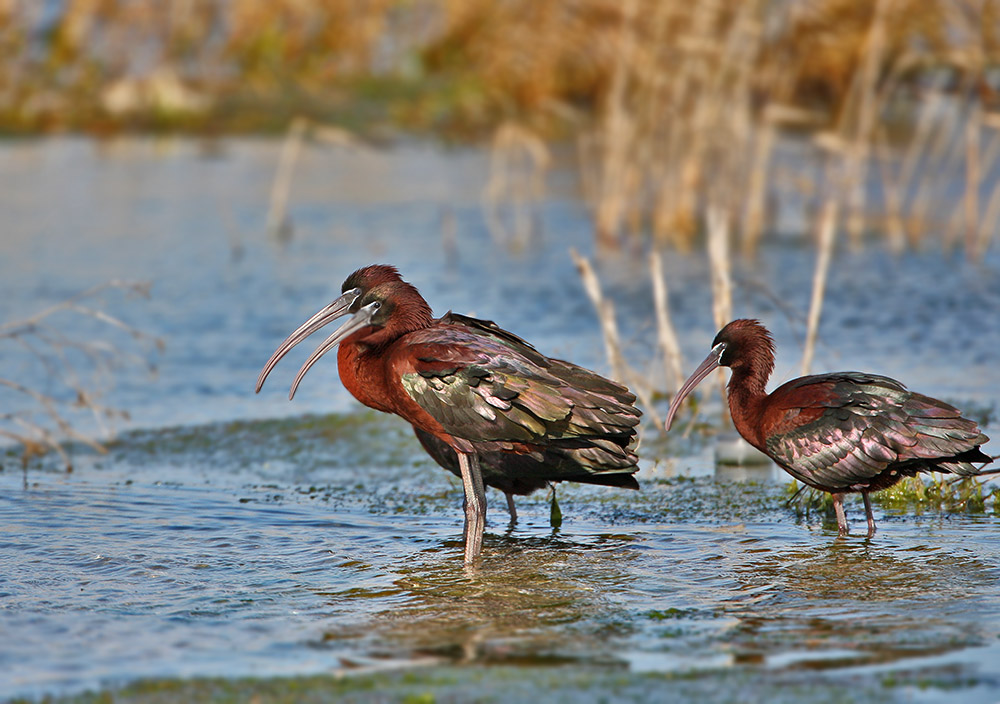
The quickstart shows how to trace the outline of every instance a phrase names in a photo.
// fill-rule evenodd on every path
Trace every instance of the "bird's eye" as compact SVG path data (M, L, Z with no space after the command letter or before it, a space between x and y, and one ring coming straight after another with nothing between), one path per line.
M382 304L378 301L374 301L371 305L371 309L373 312L378 310L380 309Z

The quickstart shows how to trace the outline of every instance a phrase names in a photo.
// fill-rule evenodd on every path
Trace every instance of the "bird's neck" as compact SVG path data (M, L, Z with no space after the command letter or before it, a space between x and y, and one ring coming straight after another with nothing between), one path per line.
M389 322L373 332L363 330L341 342L338 352L338 370L342 382L355 398L367 406L384 412L399 413L394 401L397 389L386 366L393 350L404 344L407 335L430 326L433 320L430 308L414 287L400 282L395 295L395 310Z
M728 398L731 416L735 427L742 437L759 449L763 449L763 439L760 432L761 421L767 397L765 389L770 369L749 367L747 368L734 369L728 387Z
M338 373L345 388L359 401L369 407L380 411L393 413L394 409L389 406L390 395L386 386L386 375L384 371L382 349L356 342L349 341L341 344L338 350Z

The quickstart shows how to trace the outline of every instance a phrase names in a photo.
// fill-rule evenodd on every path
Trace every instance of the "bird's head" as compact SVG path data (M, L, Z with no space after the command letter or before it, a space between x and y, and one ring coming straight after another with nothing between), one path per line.
M359 268L346 278L342 285L342 295L346 296L353 292L357 294L355 302L375 287L382 284L403 281L396 266L381 264L377 264ZM357 308L352 305L352 312Z
M712 344L713 354L718 350L718 366L730 367L735 371L753 364L762 358L769 358L773 366L774 348L773 338L770 333L757 319L737 319L726 325L716 336Z
M292 384L288 399L293 398L297 387L308 371L324 354L346 340L373 348L389 343L402 335L430 324L432 318L430 308L416 288L402 280L395 267L387 265L372 265L355 271L345 281L342 287L342 295L319 311L288 336L275 351L263 368L257 380L256 391L260 391L266 378L279 361L295 346L312 334L337 318L350 314L350 318L318 347L301 367Z
M774 347L773 340L768 330L758 320L744 319L737 319L726 325L715 337L709 354L684 383L672 400L665 423L666 429L670 429L674 418L684 399L693 391L695 387L718 367L725 366L740 374L752 372L762 373L765 381L773 369L774 357Z

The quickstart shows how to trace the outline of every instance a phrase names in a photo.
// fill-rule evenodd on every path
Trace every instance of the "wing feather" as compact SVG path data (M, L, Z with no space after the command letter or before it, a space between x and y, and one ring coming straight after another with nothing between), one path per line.
M801 378L781 387L769 397L769 404L786 412L771 424L774 430L764 439L767 449L781 466L806 484L832 490L866 487L887 469L904 468L909 473L929 470L952 471L959 466L964 470L967 463L955 462L955 456L973 450L986 441L975 422L962 417L957 409L941 401L906 390L902 384L886 377L849 372ZM811 420L800 424L794 421L800 416Z
M545 357L524 342L489 322L452 315L448 324L442 323L407 335L405 347L390 357L391 370L410 398L454 437L476 443L480 448L509 447L513 443L549 443L585 439L594 456L611 454L615 463L624 458L634 464L636 458L630 449L636 443L635 432L640 413L632 404L634 397L627 389L576 365Z

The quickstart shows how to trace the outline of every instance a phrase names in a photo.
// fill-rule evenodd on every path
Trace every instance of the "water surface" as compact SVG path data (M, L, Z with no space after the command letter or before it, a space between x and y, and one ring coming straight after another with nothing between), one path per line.
M594 254L586 215L567 172L559 171L536 213L537 238L525 248L507 248L490 237L478 200L489 162L481 152L413 146L362 154L307 149L292 190L293 239L282 244L264 235L267 195L279 145L235 140L207 153L197 143L129 141L105 145L64 139L3 144L0 171L7 225L0 241L0 320L20 317L111 277L151 280L150 301L108 296L108 311L166 341L153 375L123 367L105 400L132 413L107 456L76 449L72 474L53 461L34 462L25 473L14 455L0 462L0 697L69 694L151 678L351 675L342 696L365 700L366 687L383 687L392 699L427 691L444 699L537 700L648 699L652 692L705 701L729 701L734 690L768 701L995 701L1000 694L1000 520L993 514L877 510L880 533L839 539L822 514L800 515L786 505L785 477L771 468L737 472L713 466L713 435L662 440L654 427L643 428L641 493L593 487L559 487L564 524L553 530L545 493L518 500L522 520L511 528L500 496L492 493L483 565L473 573L461 565L461 489L457 479L429 463L404 423L361 409L338 383L332 358L315 367L291 404L284 395L309 346L288 355L258 397L251 390L261 365L284 335L335 295L349 271L371 262L395 262L440 314L449 308L496 320L546 351L606 372L599 332L566 248ZM940 248L893 257L874 245L859 254L839 253L833 268L815 370L857 368L880 372L971 409L998 438L1000 281L997 253L978 266ZM783 238L737 269L737 314L762 318L780 345L776 380L795 376L814 253L810 245ZM607 294L616 301L631 363L659 384L646 262L627 252L597 257ZM673 312L690 370L713 336L705 259L699 253L666 257ZM5 375L55 389L56 385L23 348L4 348ZM64 334L94 335L94 321L64 315L58 325ZM714 424L716 399L703 406L700 419ZM849 517L860 526L861 507L852 503Z

